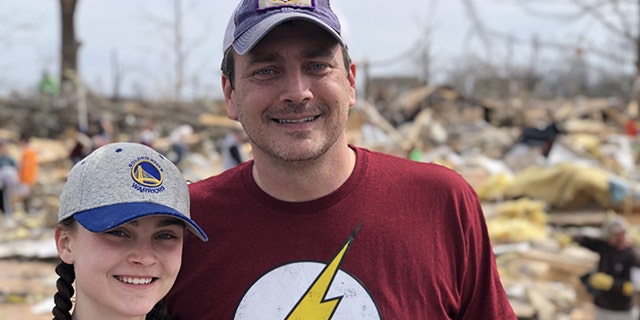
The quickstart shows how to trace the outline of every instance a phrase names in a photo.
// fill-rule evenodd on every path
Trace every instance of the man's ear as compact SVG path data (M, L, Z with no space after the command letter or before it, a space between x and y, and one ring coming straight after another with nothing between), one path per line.
M56 228L55 233L55 239L57 251L59 256L61 260L68 264L73 264L75 261L73 253L72 239L69 231L60 228Z
M351 63L348 72L348 80L350 84L350 96L351 100L350 103L350 107L354 106L356 103L356 65L353 63Z
M228 119L237 120L237 113L235 109L233 98L234 89L229 78L223 75L221 80L225 100L227 115Z

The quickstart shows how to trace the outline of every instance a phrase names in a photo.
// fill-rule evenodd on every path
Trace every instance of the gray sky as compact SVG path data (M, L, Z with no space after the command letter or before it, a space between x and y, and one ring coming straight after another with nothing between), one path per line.
M358 63L373 61L373 75L416 75L415 63L407 56L420 37L430 33L434 79L464 61L461 57L469 54L486 55L477 37L470 37L473 31L461 0L407 0L401 1L333 0L333 7L342 18L352 57ZM77 37L82 43L79 53L80 70L86 83L92 88L106 94L112 92L112 57L115 52L124 75L123 92L144 91L147 98L170 90L172 71L171 46L164 44L170 29L159 27L159 21L171 19L172 0L80 0L76 14ZM59 55L59 16L58 0L0 0L0 21L10 21L8 25L27 24L29 28L24 32L13 33L9 41L0 42L0 95L11 89L25 91L35 87L42 71L46 69L57 75ZM221 58L221 43L227 20L237 1L224 0L184 0L192 7L184 9L186 41L193 47L187 63L187 73L190 79L199 82L199 92L207 92L208 96L219 96L220 76L218 69ZM475 0L479 17L487 27L527 40L534 34L548 41L570 41L584 32L584 24L556 22L533 17L512 4L512 0ZM499 61L509 58L526 62L529 54L528 48L516 48L514 53L507 53L504 43L494 42L490 60ZM391 64L394 57L404 57ZM588 35L595 39L597 32ZM5 32L0 25L0 36Z

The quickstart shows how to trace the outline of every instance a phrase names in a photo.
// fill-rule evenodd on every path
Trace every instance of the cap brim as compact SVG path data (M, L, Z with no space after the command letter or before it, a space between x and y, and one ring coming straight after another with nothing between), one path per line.
M247 30L232 43L233 48L238 54L243 55L250 51L264 36L277 26L286 21L293 20L304 20L312 22L321 27L333 36L344 46L343 39L339 33L323 21L307 14L296 12L287 12L273 15L266 18L253 26Z
M193 220L181 213L169 207L151 202L130 202L128 203L120 203L96 208L76 213L73 216L83 227L92 232L103 232L114 228L139 218L152 215L163 215L177 218L185 222L187 228L203 241L207 241L208 237L205 233Z

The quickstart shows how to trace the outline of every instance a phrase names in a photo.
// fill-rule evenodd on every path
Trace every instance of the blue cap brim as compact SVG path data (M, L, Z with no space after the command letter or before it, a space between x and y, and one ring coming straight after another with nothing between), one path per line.
M181 213L169 207L151 202L131 202L127 203L120 203L96 208L76 213L73 216L83 227L92 232L103 232L114 228L139 218L154 215L161 215L174 217L183 221L187 224L187 228L203 241L208 241L208 237L205 233L193 220Z

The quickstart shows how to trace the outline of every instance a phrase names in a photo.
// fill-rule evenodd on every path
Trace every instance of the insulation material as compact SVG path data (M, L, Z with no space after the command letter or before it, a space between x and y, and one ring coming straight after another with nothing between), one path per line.
M498 207L495 216L487 220L488 232L493 242L516 242L542 240L546 239L548 236L546 229L546 214L544 210L545 203L524 198L514 201L505 202Z
M517 174L505 190L505 198L513 198L525 196L545 201L553 207L566 209L583 207L596 204L604 208L611 207L609 187L609 173L598 168L582 166L570 163L564 163L551 167L531 167Z
M527 197L544 201L554 208L563 209L569 209L585 207L596 205L605 208L611 207L610 174L602 169L570 163L564 163L551 167L532 166L512 176L504 174L496 175L490 178L482 185L477 188L478 194L483 201L493 201L503 199L513 199L523 197Z

